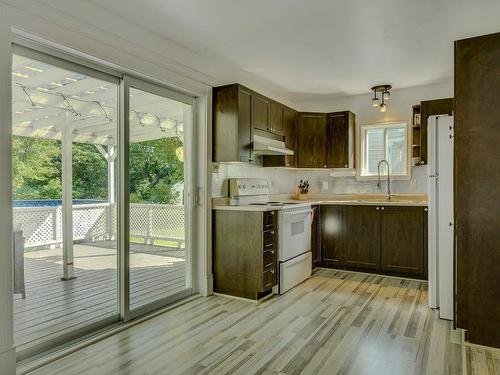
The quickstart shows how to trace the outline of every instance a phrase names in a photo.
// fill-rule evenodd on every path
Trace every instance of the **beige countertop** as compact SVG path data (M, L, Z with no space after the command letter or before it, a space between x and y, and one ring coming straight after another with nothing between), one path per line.
M387 200L384 194L311 194L307 200L297 200L293 199L293 195L285 194L279 195L270 195L270 201L291 202L307 205L362 205L385 206L421 206L426 207L428 204L427 195L423 194L393 194L390 201ZM218 210L233 210L262 211L279 210L287 207L281 206L233 206L229 205L229 198L213 198L213 209Z

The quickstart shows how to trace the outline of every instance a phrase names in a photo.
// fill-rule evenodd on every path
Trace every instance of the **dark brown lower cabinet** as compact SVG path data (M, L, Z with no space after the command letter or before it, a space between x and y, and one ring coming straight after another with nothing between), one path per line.
M323 206L321 209L321 217L320 232L322 252L321 259L322 264L326 266L338 267L342 265L343 235L343 217L344 207L340 206Z
M382 271L420 275L424 274L424 217L422 207L392 207L381 207L381 265Z
M311 230L311 241L312 263L312 267L314 268L320 265L320 251L318 238L319 230L319 226L320 206L312 206L313 214Z
M328 267L364 271L422 278L427 277L427 208L411 206L346 206L324 205L321 209L319 228L321 266Z
M377 270L380 268L380 212L379 207L371 206L346 206L346 220L345 225L346 241L344 257L344 262L345 266L358 269Z

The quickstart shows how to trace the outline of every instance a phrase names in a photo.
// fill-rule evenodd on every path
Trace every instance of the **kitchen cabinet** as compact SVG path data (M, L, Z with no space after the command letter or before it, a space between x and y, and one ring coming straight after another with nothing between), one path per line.
M252 91L245 87L237 84L227 86L217 87L213 89L213 161L218 162L238 161L249 162L253 161L252 143L253 135L251 116L252 100Z
M382 271L420 275L424 274L424 216L422 207L398 207L388 206L386 207L381 207L381 267Z
M351 268L369 270L376 270L380 269L380 208L375 206L346 206L346 221L345 225L346 241L344 256L344 265Z
M297 137L297 166L300 168L326 168L326 143L327 116L323 113L299 113L299 119Z
M355 115L349 111L344 111L342 112L330 113L328 115L326 157L326 162L327 168L353 168L354 156L354 139Z
M429 116L444 114L452 115L454 107L453 98L444 98L446 99L429 100L420 102L420 122L421 120L420 129L420 157L421 159L420 164L427 164L427 124Z
M321 259L322 265L334 267L342 266L342 260L344 244L343 239L344 217L344 206L332 206L328 205L321 208L320 230L321 240Z
M284 106L283 114L285 145L286 148L294 151L294 155L278 156L263 156L263 167L290 167L292 168L297 166L297 138L298 116L298 112L291 108Z
M258 129L264 131L270 131L270 107L271 103L270 99L266 97L255 92L252 92L251 120L253 129Z
M321 251L319 245L320 241L318 239L320 231L319 224L320 220L319 220L321 213L320 206L312 206L312 210L313 214L311 228L311 241L312 263L312 268L319 266L321 258Z
M260 212L256 211L222 210L214 210L213 215L213 259L214 291L221 293L248 299L257 300L272 292L272 287L277 284L277 211Z
M285 129L284 118L284 105L273 100L270 100L270 122L269 131L274 134L284 136L285 134L284 127Z
M427 277L427 208L419 206L323 205L321 209L319 230L321 255L320 266L328 267L407 276L422 278Z

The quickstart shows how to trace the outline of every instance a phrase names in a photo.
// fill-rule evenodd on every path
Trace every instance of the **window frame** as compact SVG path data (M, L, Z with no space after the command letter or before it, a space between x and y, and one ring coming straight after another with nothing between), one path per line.
M386 135L387 128L399 128L404 127L406 131L405 133L406 147L406 156L405 171L403 174L393 175L391 172L391 179L398 180L407 180L411 178L411 159L410 154L411 150L410 143L411 142L410 137L409 126L407 121L395 121L393 122L375 123L363 124L358 127L356 147L357 148L356 167L357 172L356 177L359 180L375 180L379 177L376 175L365 174L366 156L366 138L367 130L372 129L378 129L383 128ZM384 140L384 151L386 151L387 139L385 135Z

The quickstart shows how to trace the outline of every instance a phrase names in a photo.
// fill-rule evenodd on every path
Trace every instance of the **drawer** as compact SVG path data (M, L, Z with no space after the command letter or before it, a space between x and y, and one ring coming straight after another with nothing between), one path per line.
M269 230L271 231L267 231L263 232L263 250L265 251L272 248L276 248L276 231L274 230Z
M277 216L276 211L267 211L263 212L263 231L272 230L276 228L276 224Z
M276 279L277 281L276 275L276 271L275 267L267 270L266 269L263 273L263 281L262 286L263 286L261 291L265 291L270 289L271 288L276 285Z
M276 250L272 248L263 252L263 270L274 268L276 263Z

